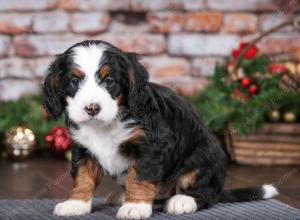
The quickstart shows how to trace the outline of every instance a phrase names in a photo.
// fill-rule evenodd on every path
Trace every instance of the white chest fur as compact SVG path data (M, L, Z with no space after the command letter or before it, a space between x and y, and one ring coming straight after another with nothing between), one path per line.
M130 162L129 159L121 155L119 151L119 146L125 141L129 139L133 128L126 128L126 122L116 121L109 125L102 125L94 121L85 123L79 125L79 130L71 130L72 139L88 149L99 161L102 167L112 175L116 175L120 174L128 168Z

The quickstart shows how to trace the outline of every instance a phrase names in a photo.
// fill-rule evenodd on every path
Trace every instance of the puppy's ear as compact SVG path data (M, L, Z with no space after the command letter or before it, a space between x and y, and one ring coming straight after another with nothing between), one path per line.
M61 67L64 57L63 55L58 55L55 61L49 66L48 70L48 74L46 77L43 88L44 100L44 106L49 115L55 118L56 118L60 117L64 109L63 96L62 92L61 79L62 72Z
M129 71L128 73L129 87L128 102L129 106L132 110L137 109L140 104L142 104L141 101L145 100L145 87L149 79L149 75L147 71L144 66L139 63L138 58L138 54L134 53L126 53L127 56L129 61Z

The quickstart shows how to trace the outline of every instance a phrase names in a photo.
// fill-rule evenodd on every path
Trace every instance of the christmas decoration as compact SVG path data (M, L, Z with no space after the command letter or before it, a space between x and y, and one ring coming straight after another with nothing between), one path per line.
M246 52L244 56L244 58L248 59L252 59L257 53L257 51L258 51L256 46L254 44L253 46L249 48ZM234 49L232 52L232 57L235 58L239 57L242 51L247 45L246 43L242 42L239 47L238 49Z
M268 111L268 115L269 119L273 122L276 122L280 121L281 116L279 111L277 110L273 110L269 112Z
M248 88L251 82L251 79L247 77L245 77L241 79L241 84L244 88Z
M284 64L280 63L273 63L269 65L268 68L268 73L272 74L277 73L283 73L287 71L288 70L286 66Z
M70 149L71 141L70 137L66 128L62 127L54 127L47 133L44 139L47 147L50 151L52 153L55 155L63 155L66 151Z
M258 92L258 88L257 85L253 84L251 85L250 85L248 90L251 95L252 93L252 95L257 93Z
M18 126L24 126L30 128L33 132L35 136L37 144L36 149L37 153L42 152L43 148L45 134L52 128L63 124L63 119L57 120L59 121L46 117L46 112L43 110L42 105L43 100L41 94L37 95L22 98L16 101L8 101L0 102L1 109L0 112L0 133L6 133L10 128Z
M277 122L281 121L280 112L285 112L289 109L293 109L294 118L289 114L281 117L283 121L292 121L297 119L297 115L300 115L300 96L296 89L290 90L282 89L281 85L285 75L290 71L286 64L286 60L281 63L280 61L273 62L271 58L259 52L254 44L251 50L246 51L245 56L240 60L240 56L244 53L243 48L248 44L242 43L239 48L232 51L231 56L227 58L224 64L217 64L209 85L196 100L196 105L203 117L205 123L211 129L220 132L226 129L230 126L236 131L238 135L246 135L257 131L264 123L270 121ZM290 81L294 83L296 78L295 75L288 74ZM276 111L269 109L276 106ZM244 73L241 78L238 73ZM241 61L235 62L237 60Z
M297 75L289 73L284 73L286 74L283 74L280 80L280 82L279 84L281 89L288 91L291 91L300 93L300 75Z
M297 119L297 117L295 113L293 112L288 112L284 113L283 117L285 122L288 123L295 123Z
M9 130L5 135L5 139L6 151L9 157L11 157L14 159L18 159L23 160L21 159L26 159L30 156L34 149L35 143L35 136L33 132L29 129L25 127L14 127Z

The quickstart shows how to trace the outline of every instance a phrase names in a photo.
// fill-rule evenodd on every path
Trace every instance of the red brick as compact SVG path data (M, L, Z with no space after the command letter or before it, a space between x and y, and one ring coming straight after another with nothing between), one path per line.
M166 10L177 10L182 9L182 4L181 0L132 0L131 3L131 10L136 11L147 11Z
M31 15L25 14L0 14L0 33L11 34L17 34L24 33L28 33L32 31L32 19Z
M274 27L275 26L280 24L291 19L292 17L292 15L290 14L278 14L273 13L269 14L264 14L259 17L259 22L261 31L266 31ZM289 31L293 29L293 27L291 26L283 28L279 30L278 31L278 32L285 31Z
M264 0L262 1L258 1L258 9L262 11L274 11L274 13L285 14L289 13L289 12L298 10L300 9L300 5L298 0Z
M57 32L65 32L68 30L69 20L69 16L67 13L60 11L55 11L53 12L46 12L34 15L33 30L33 31L38 33Z
M184 0L182 1L183 7L186 10L195 11L205 9L205 1L203 0Z
M125 33L121 35L116 33L114 34L105 34L101 35L96 39L107 41L120 48L125 51L129 51L138 53L146 55L151 55L160 54L164 52L166 48L166 44L165 39L162 35L151 34L139 33Z
M208 81L205 77L199 78L187 76L179 76L181 77L164 78L156 80L155 82L159 83L168 87L176 91L178 94L186 96L193 96L198 94L208 85Z
M286 34L277 34L266 37L260 42L258 44L259 49L264 53L271 54L289 53L290 52L296 49L300 50L300 34L296 33L292 34L292 33L288 35Z
M168 77L181 76L190 74L190 65L189 63L186 59L182 58L171 57L163 56L157 56L155 57L144 57L141 61L149 72L152 77L157 78Z
M53 58L44 58L32 59L12 58L6 58L8 59L4 59L0 60L0 77L17 77L34 78L43 77L52 59Z
M238 10L245 11L254 11L258 10L258 2L261 0L249 0L245 1L233 0L208 0L207 3L208 8L216 10L227 11L240 11Z
M110 18L108 14L104 13L77 13L72 15L71 22L71 30L76 33L84 33L93 34L105 31L107 29L110 22Z
M192 63L192 71L191 71L193 76L209 76L213 75L215 66L217 63L222 61L222 59L216 58L206 57L208 58L195 58Z
M150 13L147 17L147 19L150 24L150 30L154 32L159 32L163 33L172 32L177 32L182 30L182 28L184 21L184 15L180 13L166 12L159 12L157 13Z
M257 31L258 21L256 15L243 13L237 13L233 14L229 14L225 15L224 22L223 30L226 32L233 33L253 33Z
M0 58L3 57L7 56L9 54L10 42L10 37L6 36L0 36Z
M1 4L0 11L36 11L53 9L55 7L56 1L57 0L0 0L0 6Z
M141 22L137 24L129 24L115 19L113 20L112 20L110 25L109 26L109 32L112 33L130 33L134 34L141 33L145 33L150 31L150 26L148 22Z
M206 56L215 55L227 56L233 48L237 47L240 41L239 37L234 35L230 35L226 34L227 35L218 34L220 35L210 34L184 34L174 34L170 35L168 42L168 50L170 54L177 55L197 56L200 55Z
M0 82L0 100L16 100L20 98L21 97L36 94L40 91L40 85L37 81L31 80L3 80L1 81Z
M54 55L62 53L67 49L74 44L79 42L85 39L84 37L71 35L40 35L38 36L30 35L28 36L18 36L14 38L13 43L15 50L15 54L19 56L32 57L41 56Z
M185 22L184 25L184 29L187 31L195 31L212 32L216 32L220 29L222 22L222 14L215 12L199 12L195 13L190 13L186 14Z
M128 10L129 8L129 0L87 0L57 0L57 7L65 10L72 11L94 11L103 10L101 11L110 10Z

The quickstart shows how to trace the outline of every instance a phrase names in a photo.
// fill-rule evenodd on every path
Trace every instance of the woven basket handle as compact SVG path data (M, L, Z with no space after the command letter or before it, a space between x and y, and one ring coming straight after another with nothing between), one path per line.
M234 62L233 65L233 74L236 74L238 69L239 68L244 56L249 49L263 38L268 35L282 28L290 25L294 25L296 28L300 28L300 18L294 18L290 20L289 20L274 27L269 30L264 32L256 38L249 43L247 45L241 52Z

